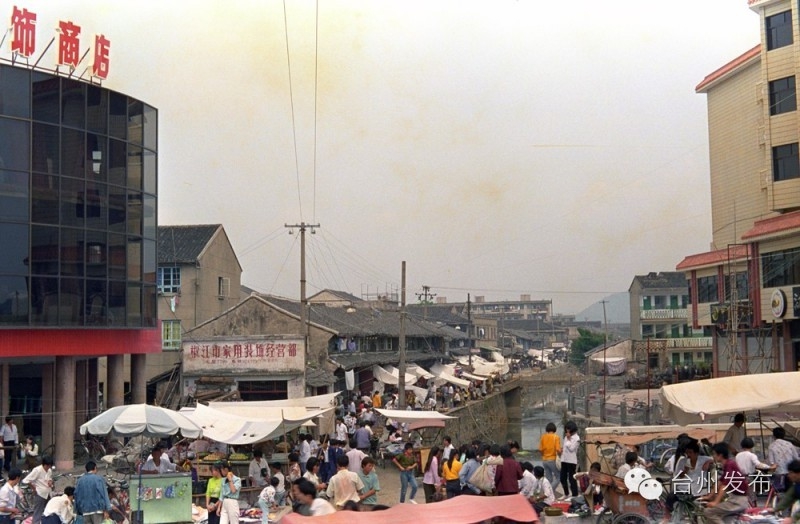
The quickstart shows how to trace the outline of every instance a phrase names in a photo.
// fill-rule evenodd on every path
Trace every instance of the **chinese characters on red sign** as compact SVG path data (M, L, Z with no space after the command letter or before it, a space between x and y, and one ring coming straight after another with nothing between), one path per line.
M189 348L187 357L191 360L202 359L210 363L246 365L260 361L275 359L293 358L297 356L298 343L282 343L266 342L264 343L204 344L192 344Z
M11 44L11 51L25 57L29 57L35 52L35 34L36 14L30 12L26 9L21 10L15 6L13 10L11 23L12 23L13 32Z
M37 19L37 14L14 6L11 19L12 31L11 49L12 53L28 58L35 54L36 44L35 28ZM77 68L81 60L80 41L81 27L70 21L60 21L57 31L59 35L58 40L58 52L57 65L62 66L69 66L71 71ZM103 34L95 36L94 59L92 66L92 75L97 78L104 79L108 77L110 62L110 41Z

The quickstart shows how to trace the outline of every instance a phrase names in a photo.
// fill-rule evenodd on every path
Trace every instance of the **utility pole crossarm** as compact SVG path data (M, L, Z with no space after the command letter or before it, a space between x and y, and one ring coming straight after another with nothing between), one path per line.
M310 229L311 234L315 234L316 228L320 228L320 224L308 224L303 221L298 224L284 224L291 234L294 229L299 229L300 233L301 245L300 270L300 322L301 334L303 341L306 365L308 361L309 330L308 321L308 306L306 294L305 246L305 234L307 229Z

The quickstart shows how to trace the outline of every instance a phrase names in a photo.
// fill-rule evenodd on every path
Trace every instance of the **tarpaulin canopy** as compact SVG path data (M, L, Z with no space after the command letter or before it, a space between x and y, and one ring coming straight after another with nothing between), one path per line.
M412 384L416 382L419 378L417 374L412 372L410 368L412 366L406 366L406 384ZM394 376L399 378L400 373L398 368L392 365L385 365L383 368ZM413 381L409 383L412 379L413 376Z
M322 409L311 409L300 406L285 406L287 407L254 405L250 402L211 402L208 407L226 413L239 416L251 420L266 420L270 421L281 420L288 423L292 422L296 422L300 425L307 421L325 414L334 409L333 407Z
M480 382L484 381L489 377L474 375L470 373L462 371L461 375L463 377L473 381Z
M448 382L452 384L467 388L469 385L469 381L458 378L454 376L450 370L441 364L438 364L431 368L431 372L434 376L434 377L440 381Z
M330 524L373 524L377 521L399 524L472 524L498 517L503 517L511 521L530 523L539 521L531 503L522 495L516 494L500 497L482 497L476 496L456 497L432 504L399 504L379 513L367 512L339 511L334 514L321 517L306 517L296 513L289 513L280 520L284 524L312 524L323 522Z
M152 437L165 437L175 435L180 432L184 437L193 438L198 438L202 436L202 429L196 424L180 413L166 408L144 404L116 406L107 410L80 426L80 434L103 435L111 434L121 437L143 436Z
M436 411L425 411L403 410L393 410L378 408L374 409L384 416L400 422L411 422L428 419L429 420L445 420L457 418L451 416L445 415Z
M800 372L784 372L778 373L743 375L687 382L678 384L663 386L660 391L660 395L664 417L668 418L681 425L703 422L707 419L730 415L742 412L767 411L800 411L800 391L797 386L800 382Z
M713 440L715 436L715 431L713 430L698 428L682 428L679 430L670 430L641 433L625 434L607 435L594 437L587 435L585 440L589 443L602 444L618 443L628 445L638 445L655 440L670 440L677 439L678 435L685 433L690 437L697 440L706 439Z
M323 410L336 406L336 398L341 392L298 398L274 400L238 402L235 404L245 404L249 406L276 407L304 407L308 410ZM334 431L335 414L332 409L318 418L318 425L321 433L330 433ZM211 402L208 407L215 407L216 402Z
M182 408L180 412L202 428L204 436L216 441L232 445L247 445L275 438L300 426L302 422L296 420L287 422L282 419L267 420L263 419L252 419L229 413L198 404L195 408Z
M321 395L287 399L275 400L251 401L242 402L245 404L253 406L278 407L304 407L312 409L324 409L330 407L335 407L335 398L341 394L340 391L335 393L325 394ZM212 402L209 404L212 408L216 402Z
M373 365L373 375L375 379L385 384L394 385L399 385L399 374L393 374L385 369L378 365ZM404 384L409 385L414 384L418 379L416 375L405 373L405 380Z
M428 380L435 377L433 375L420 366L415 364L411 364L413 365L408 365L406 371L419 377L420 378Z

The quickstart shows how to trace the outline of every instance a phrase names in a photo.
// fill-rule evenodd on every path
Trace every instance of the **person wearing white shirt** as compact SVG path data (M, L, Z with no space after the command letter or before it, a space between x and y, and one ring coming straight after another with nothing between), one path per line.
M580 443L580 439L577 433L578 429L575 421L568 421L565 425L565 434L562 447L561 458L560 480L564 493L564 497L567 498L571 489L572 496L576 497L580 494L577 483L574 476L577 470L577 454Z
M694 496L699 496L707 494L710 488L707 475L708 472L713 463L713 458L699 455L699 445L696 441L692 441L686 444L685 456L680 458L677 463L675 469L675 475L672 482L673 489L673 493L677 494L682 493L688 493Z
M529 462L522 463L523 477L518 482L520 494L529 499L533 496L535 480L533 473L534 466Z
M75 488L71 486L65 486L63 495L51 498L46 505L43 513L42 524L70 524L74 518L74 494Z
M18 496L17 486L21 477L20 469L13 468L9 471L6 483L0 489L0 524L10 524L14 518L21 511L17 508Z
M256 487L266 487L270 476L268 462L263 457L263 453L259 450L255 450L253 454L254 459L250 462L248 470L248 478L251 486ZM266 475L261 473L266 469Z
M16 463L16 447L19 442L19 439L17 427L13 421L13 417L7 416L4 423L0 429L0 443L4 448L4 461L3 468L8 472Z
M42 464L36 467L23 479L22 483L30 485L35 489L35 494L33 518L33 523L38 524L41 520L44 510L53 488L52 471L53 461L52 457L44 456L42 460Z
M167 456L163 453L164 449L162 445L157 445L154 449L141 469L141 474L161 474L175 472L176 468L174 464L172 464Z
M542 466L533 467L530 462L523 463L523 481L520 482L525 484L525 492L521 491L531 502L539 515L547 507L555 502L555 495L551 484L545 477L545 472ZM526 481L526 475L533 479L532 481Z
M745 437L741 442L740 451L735 455L734 459L739 469L748 479L755 474L761 474L761 471L773 471L778 468L776 464L770 465L761 462L756 454L751 451L755 445L751 438ZM753 479L748 481L748 491L747 495L752 507L756 507L757 497Z
M452 438L449 436L443 436L443 442L442 463L448 460L451 454L455 449L452 443Z
M347 427L344 423L343 417L338 417L337 422L335 428L336 436L336 440L343 442L347 442L348 438L348 432Z
M312 438L310 434L302 434L298 437L300 438L299 447L299 462L302 474L306 473L306 465L309 458L311 458L311 447L309 442Z

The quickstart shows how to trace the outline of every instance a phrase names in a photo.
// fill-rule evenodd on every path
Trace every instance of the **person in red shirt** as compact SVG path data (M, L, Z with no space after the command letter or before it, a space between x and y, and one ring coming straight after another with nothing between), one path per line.
M707 501L704 517L708 524L723 524L724 516L743 513L749 506L747 497L748 485L747 478L740 470L735 460L730 457L730 449L726 443L718 443L712 447L714 459L720 466L717 477L716 489L700 499Z
M495 487L498 495L509 495L519 493L519 486L518 481L522 479L523 475L522 469L518 461L513 458L509 445L503 445L500 450L500 455L503 460L502 464L497 466L495 473Z

